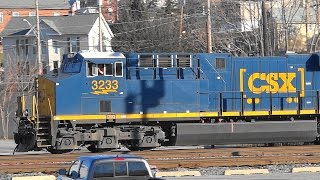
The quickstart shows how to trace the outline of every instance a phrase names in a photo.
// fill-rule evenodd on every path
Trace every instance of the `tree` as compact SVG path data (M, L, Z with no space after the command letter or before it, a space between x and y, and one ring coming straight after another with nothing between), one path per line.
M1 126L1 130L3 134L3 138L6 139L9 137L10 129L9 125L13 123L12 118L14 117L14 113L17 109L17 104L16 104L18 96L27 95L31 95L28 97L31 97L34 91L33 86L36 69L35 70L36 65L30 62L28 58L19 58L19 56L13 57L5 57L4 68L3 78L0 84L0 110Z
M164 10L166 14L172 14L177 13L177 3L173 0L166 0Z
M142 0L132 0L132 2L130 6L131 12L131 16L132 20L140 20L145 19L145 5Z
M158 0L149 0L151 1L147 2L147 9L157 9L158 7L157 8Z
M262 13L262 5L261 1L216 1L211 4L211 12L213 48L214 52L228 52L238 56L244 56L276 55L288 50L292 51L301 52L305 50L308 44L308 49L315 49L319 41L319 17L309 17L308 29L312 26L313 32L306 37L303 32L306 28L306 21L302 18L307 11L314 15L318 14L319 5L315 4L314 8L304 5L302 0L298 1L292 0L275 0L273 1L266 1L265 13ZM183 34L180 34L180 13L177 12L177 6L174 0L166 0L164 8L149 8L142 11L140 7L155 7L157 3L151 0L144 4L132 6L125 11L121 10L123 16L122 21L115 25L115 37L113 41L114 50L144 52L148 51L155 52L206 52L207 41L206 28L206 1L200 0L185 1L182 23ZM140 8L139 12L145 12L134 21L131 17L132 11L135 11Z

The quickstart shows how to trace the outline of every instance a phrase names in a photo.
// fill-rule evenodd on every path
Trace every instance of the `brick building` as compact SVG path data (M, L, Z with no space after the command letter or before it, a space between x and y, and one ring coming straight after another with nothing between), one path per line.
M79 14L92 13L98 13L98 1L100 0L70 0L70 4L72 4L72 11L74 11ZM107 22L112 23L116 22L118 19L118 0L101 0L102 2L102 14Z
M13 17L30 16L34 16L36 15L35 4L35 0L4 0L0 1L0 31L1 33L11 19ZM39 0L39 15L42 16L51 16L68 15L70 12L70 6L67 0Z

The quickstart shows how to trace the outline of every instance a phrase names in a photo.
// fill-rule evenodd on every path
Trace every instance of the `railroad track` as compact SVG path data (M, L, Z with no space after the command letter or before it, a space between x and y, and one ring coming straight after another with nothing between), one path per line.
M130 152L130 154L134 154L142 156L147 159L150 164L155 166L159 169L165 169L181 167L188 168L208 167L212 166L216 167L227 166L256 166L263 165L286 164L297 164L320 163L320 146L309 145L307 146L290 146L268 147L250 147L228 148L200 149L178 150L148 151ZM50 154L28 155L0 156L0 173L14 173L37 172L52 173L62 168L67 168L75 158L81 155L93 155L93 153L74 152L72 153L56 155ZM117 154L117 152L108 152L106 153L96 153L99 154Z

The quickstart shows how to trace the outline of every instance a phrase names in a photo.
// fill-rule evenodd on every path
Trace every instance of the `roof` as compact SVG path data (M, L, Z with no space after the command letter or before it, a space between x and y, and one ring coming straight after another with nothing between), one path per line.
M0 3L0 9L29 9L27 8L34 9L35 7L35 0L1 0ZM39 9L70 9L70 6L68 1L66 0L40 0L39 3Z
M90 52L80 52L80 55L86 59L93 59L110 58L125 58L125 57L122 53L116 52L92 52L88 51Z
M59 34L75 34L73 35L82 34L88 34L92 28L98 17L98 14L83 14L85 15L63 16L44 16L40 17L40 28L42 23L48 24L48 26ZM13 17L6 27L0 35L4 37L9 36L13 36L26 35L30 30L36 26L36 17ZM30 24L29 26L28 21Z
M101 160L105 160L119 158L133 158L144 159L141 157L136 155L124 154L120 154L116 155L102 155L86 156L81 156L77 159L90 161Z

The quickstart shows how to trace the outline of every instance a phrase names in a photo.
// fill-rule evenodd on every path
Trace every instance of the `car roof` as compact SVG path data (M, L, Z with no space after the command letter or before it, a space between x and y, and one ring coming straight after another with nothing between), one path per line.
M140 156L127 154L120 154L116 155L102 155L86 156L80 156L78 159L82 160L80 161L86 160L84 161L88 161L105 160L109 160L118 158L129 159L134 159L132 158L139 159L144 159Z

